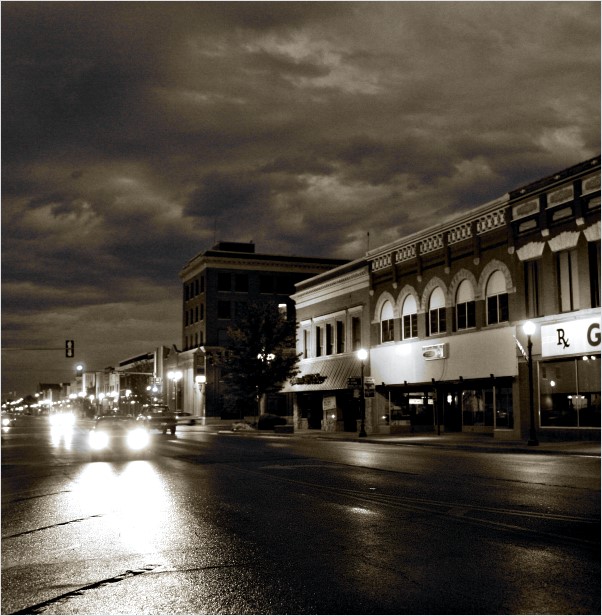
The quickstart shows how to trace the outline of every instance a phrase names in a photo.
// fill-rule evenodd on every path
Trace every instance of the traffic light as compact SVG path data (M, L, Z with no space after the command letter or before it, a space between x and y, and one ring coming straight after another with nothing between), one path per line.
M70 358L74 357L74 340L66 340L65 343L65 357Z

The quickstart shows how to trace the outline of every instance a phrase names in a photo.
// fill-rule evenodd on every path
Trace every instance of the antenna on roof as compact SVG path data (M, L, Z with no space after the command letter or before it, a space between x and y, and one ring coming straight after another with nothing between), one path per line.
M369 252L370 248L370 233L368 230L367 235L367 252Z

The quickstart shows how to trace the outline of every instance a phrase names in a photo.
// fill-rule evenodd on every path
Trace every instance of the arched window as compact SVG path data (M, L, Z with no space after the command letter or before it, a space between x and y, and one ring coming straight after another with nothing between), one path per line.
M506 291L506 284L504 275L499 269L492 273L487 282L486 290L487 310L487 324L490 325L508 321L509 317L508 308L508 294Z
M456 297L456 326L457 330L462 330L476 327L476 316L474 294L474 290L471 283L465 279L460 284L457 290Z
M386 301L382 307L380 320L381 322L381 342L389 342L394 340L394 316L392 302Z
M445 297L443 291L440 287L436 287L429 298L429 335L434 335L442 333L445 333L446 329Z
M417 337L417 307L415 298L410 294L404 301L402 309L402 319L403 323L402 332L402 336L403 340Z

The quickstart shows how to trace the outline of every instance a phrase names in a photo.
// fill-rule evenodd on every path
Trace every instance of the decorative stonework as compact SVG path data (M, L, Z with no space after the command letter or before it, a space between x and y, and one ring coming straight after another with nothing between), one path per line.
M437 233L426 238L420 242L420 254L424 254L435 251L440 249L444 247L443 240L443 233Z
M399 318L399 313L396 302L392 295L386 291L381 293L375 305L373 323L380 322L380 315L383 307L386 302L390 302L393 308L394 314L394 318Z
M505 211L503 208L499 210L491 212L477 219L477 233L481 234L506 225L505 218Z
M523 203L516 205L512 209L512 221L535 214L539 211L539 200L536 198Z
M457 290L459 286L464 280L468 280L471 284L474 292L475 301L481 299L482 291L474 275L469 270L461 269L455 275L449 285L449 297L448 301L450 305L455 305L455 299Z
M420 308L421 312L428 312L428 305L429 299L431 295L435 288L440 287L442 290L446 299L446 307L450 307L452 305L449 301L449 295L448 297L447 287L443 281L439 277L435 276L431 278L424 288L422 298L420 304Z
M563 187L558 190L551 192L547 194L547 207L550 208L566 202L572 200L574 197L574 190L572 185Z
M584 179L582 183L582 194L588 194L595 191L600 190L601 185L600 178L600 173L597 174Z
M481 273L478 285L480 289L485 290L488 279L494 271L499 270L501 271L505 278L506 286L506 292L511 293L515 292L515 290L510 272L507 266L502 262L496 259L494 259L486 264Z
M416 303L417 312L420 306L420 299L418 294L415 289L411 286L406 284L401 290L398 295L396 303L396 310L397 314L402 315L403 305L407 297L410 295L413 297Z
M588 242L599 241L601 240L601 220L596 223L588 227L583 231L584 235Z
M516 253L520 261L526 261L534 259L541 257L545 248L546 244L545 242L530 242L516 251Z
M395 262L398 263L405 261L410 260L416 257L416 248L415 244L411 244L401 248L395 252Z
M463 241L472 237L472 224L468 222L453 228L449 230L448 237L448 244L451 245Z
M556 252L564 250L568 250L576 247L581 233L577 231L573 232L566 231L553 238L548 241L548 244L552 252Z

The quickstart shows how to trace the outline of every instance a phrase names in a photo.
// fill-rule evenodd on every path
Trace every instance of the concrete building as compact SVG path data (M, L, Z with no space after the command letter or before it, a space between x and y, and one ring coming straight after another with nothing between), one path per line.
M340 266L307 281L299 283L293 298L296 303L298 324L297 351L301 356L299 363L299 374L287 384L283 391L293 395L294 423L296 428L322 429L328 431L355 431L359 429L358 422L361 418L361 400L358 387L350 387L352 380L361 377L362 364L357 355L357 350L370 347L369 273L367 260L362 259ZM369 363L363 368L369 372Z
M366 428L369 432L430 431L490 432L498 439L525 439L534 427L543 438L599 438L600 424L600 159L595 158L507 193L500 198L443 223L368 252L356 275L367 280L346 295L343 291L346 273L339 268L340 277L331 281L321 275L298 285L295 296L301 320L299 338L310 337L309 357L301 362L302 375L317 374L328 377L319 383L293 381L286 387L296 395L296 406L303 418L303 396L313 391L312 412L320 414L320 421L308 422L310 428L354 430L353 422L343 420L353 412L339 409L339 400L351 407L353 403L342 391L343 380L339 378L333 403L332 383L325 355L348 365L340 374L347 376L358 371L347 352L332 346L320 323L337 325L339 317L354 309L369 312L369 358L366 363L366 380L375 384L375 395L367 404ZM535 332L528 339L522 328L527 319L535 324ZM529 340L531 344L533 387L529 388ZM535 400L531 425L530 392Z
M183 286L182 309L182 338L181 349L173 347L166 361L167 369L176 379L172 384L182 392L179 398L182 409L191 413L200 423L212 418L233 418L224 404L224 388L219 369L212 363L212 355L227 346L227 329L249 302L269 302L278 304L290 320L296 319L295 304L291 298L296 283L345 263L345 260L264 254L256 253L254 243L219 242L209 250L197 254L181 269L180 276Z

